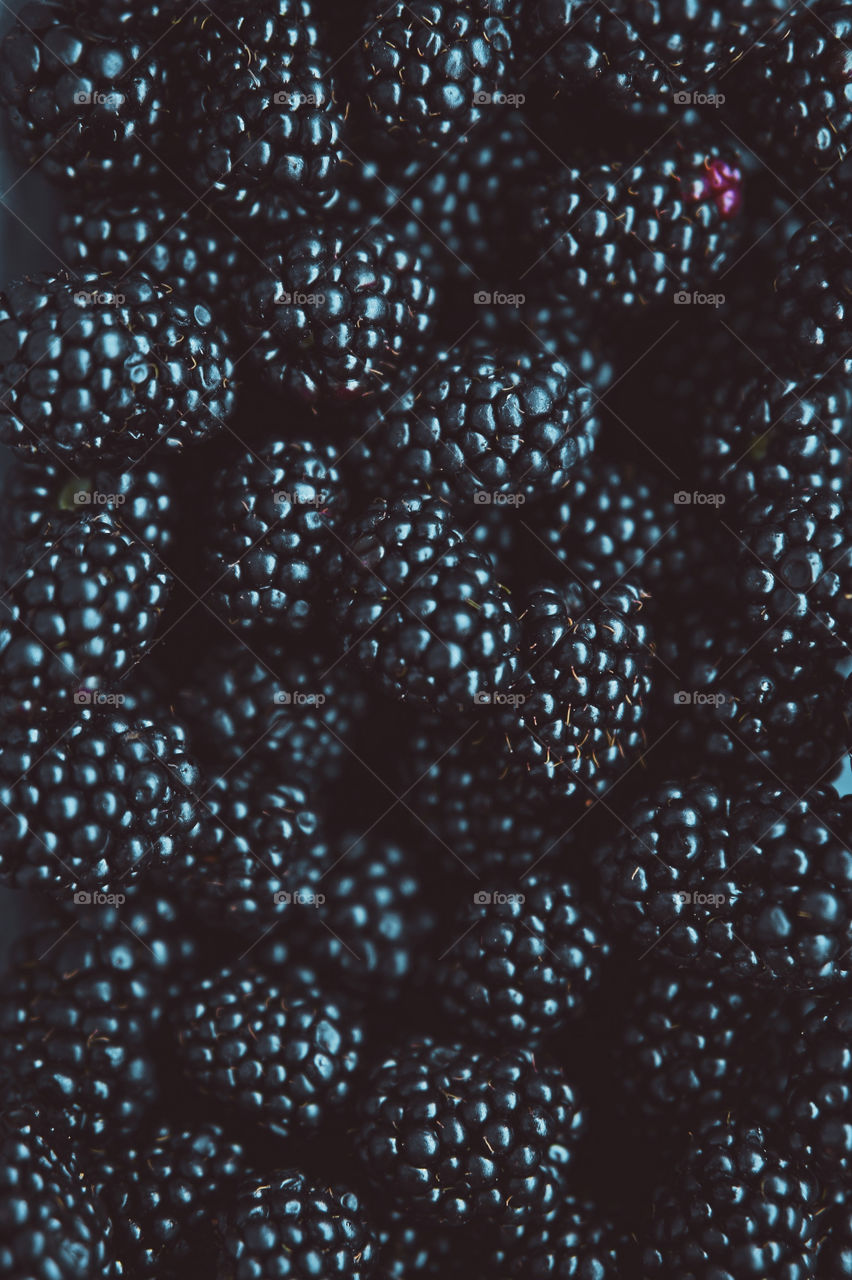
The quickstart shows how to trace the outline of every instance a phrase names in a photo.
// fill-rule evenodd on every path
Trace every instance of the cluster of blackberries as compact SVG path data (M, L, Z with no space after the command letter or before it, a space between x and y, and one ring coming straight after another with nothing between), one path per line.
M13 1280L822 1280L852 1274L852 790L847 784L852 711L852 15L835 0L653 0L318 0L29 0L0 42L1 130L23 191L50 182L59 217L0 294L0 886L15 928L0 1005L0 1276Z

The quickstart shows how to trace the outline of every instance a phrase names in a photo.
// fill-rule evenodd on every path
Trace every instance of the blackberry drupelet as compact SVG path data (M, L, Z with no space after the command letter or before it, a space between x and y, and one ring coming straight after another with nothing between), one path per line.
M103 183L148 185L162 173L167 128L165 67L158 48L139 29L117 32L98 20L98 6L92 5L73 21L66 5L39 0L28 4L0 44L0 97L8 127L8 136L18 161L28 169L33 166L52 181L98 189Z
M67 901L72 892L121 892L151 866L166 866L183 876L192 862L196 822L196 792L201 788L198 768L186 753L181 733L167 719L156 725L146 720L135 721L85 708L73 720L61 719L39 727L15 726L5 733L0 758L0 877L6 886L45 891Z
M283 1280L310 1280L322 1276L324 1280L369 1280L375 1260L375 1234L366 1209L356 1194L344 1188L319 1183L296 1171L279 1170L267 1179L250 1181L217 1222L220 1256L215 1280L252 1280L272 1273Z
M805 1280L814 1275L810 1244L816 1200L815 1187L787 1156L773 1146L762 1129L737 1119L705 1121L693 1134L693 1144L670 1187L661 1188L655 1198L653 1220L643 1258L643 1275L649 1277L711 1276L782 1275L788 1280Z
M848 846L852 809L829 785L813 787L801 801L780 785L747 778L728 784L699 779L659 784L627 811L623 833L598 850L596 857L608 919L641 953L653 946L658 961L724 982L819 992L835 989L847 980L852 942L852 906Z
M335 590L334 611L344 648L396 697L447 712L473 709L480 699L509 688L517 669L518 625L506 590L497 582L491 560L468 545L452 521L448 505L427 495L412 493L394 500L378 499L342 533L346 549L342 573Z
M561 168L550 180L533 188L531 224L532 248L537 262L545 250L557 293L586 307L642 306L652 302L675 302L684 293L709 292L728 264L742 225L743 179L738 155L712 142L706 148L690 138L668 139L648 149L640 161L627 165L607 163Z
M842 220L827 223L813 222L799 230L790 240L785 258L775 282L778 309L790 360L807 376L848 374L852 366L852 311L848 299L848 286L852 273L852 229Z
M642 590L628 582L622 583L600 595L570 580L557 586L546 584L531 588L521 617L525 679L517 688L524 690L517 712L517 724L509 732L514 768L527 770L567 798L602 793L643 750L646 707L652 688L653 647Z
M369 121L371 138L397 148L463 146L467 135L487 111L501 109L491 103L493 95L506 92L512 60L511 15L497 10L486 0L464 5L450 0L395 0L387 7L375 6L367 13L362 37L351 65L351 101Z
M337 449L310 441L278 439L247 451L216 478L213 499L212 532L206 552L210 605L229 627L243 635L280 645L288 634L317 627L324 582L339 572L342 547L333 529L346 511L347 499L337 467Z
M174 449L205 439L222 425L233 409L232 361L225 349L224 336L202 303L173 295L170 284L159 285L137 275L114 280L92 272L78 277L39 275L12 283L0 297L0 441L28 453L41 453L76 466L96 457L98 464L141 457L156 444Z
M365 1175L376 1190L415 1218L456 1226L495 1222L508 1226L540 1220L553 1205L558 1192L557 1176L547 1161L555 1148L568 1160L583 1121L572 1091L558 1070L522 1049L483 1053L461 1045L441 1046L426 1038L407 1044L374 1068L360 1101L361 1119L356 1141Z
M350 1096L362 1053L363 1027L353 1008L320 990L303 971L280 976L242 963L238 968L227 967L195 982L172 1013L181 1067L191 1083L227 1112L285 1139L293 1132L312 1132L333 1119Z
M302 228L289 235L280 252L266 259L265 270L248 287L241 306L252 360L263 378L275 388L291 392L312 403L361 397L377 390L432 332L438 298L415 248L378 223L364 230L349 228Z
M474 891L450 932L457 943L440 961L435 978L449 1016L479 1039L532 1048L549 1039L565 1025L578 1021L594 998L610 945L598 913L576 884L557 872L538 870L511 883L513 892Z

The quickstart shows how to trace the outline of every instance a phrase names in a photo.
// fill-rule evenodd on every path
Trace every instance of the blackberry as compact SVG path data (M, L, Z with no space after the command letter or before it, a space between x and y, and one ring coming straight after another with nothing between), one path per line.
M818 655L843 655L852 639L852 516L842 496L820 491L797 493L776 499L756 499L743 511L737 580L745 621L752 635L786 658L800 659Z
M63 922L40 926L18 942L0 1006L2 1033L2 1064L9 1071L11 1095L36 1098L41 1106L63 1115L62 1129L83 1150L121 1141L139 1128L159 1092L155 1039L163 1023L165 987L160 967L146 945L120 922L107 920L99 934Z
M313 1182L301 1172L280 1170L267 1179L247 1183L236 1200L220 1218L217 1231L220 1250L217 1280L253 1280L257 1277L274 1274L286 1280L309 1280L320 1275L328 1280L366 1280L372 1271L375 1255L375 1236L365 1208L354 1193L342 1187Z
M513 892L474 890L471 904L459 914L451 933L457 942L439 964L436 980L449 1015L478 1038L533 1047L548 1039L569 1022L577 1022L594 996L610 946L597 912L574 883L562 875L544 874L537 870L512 884Z
M816 1274L834 1276L839 1280L852 1275L852 1214L849 1207L847 1194L843 1193L837 1204L832 1205L817 1220L818 1239L815 1256Z
M609 590L601 597L571 581L555 586L545 584L531 589L521 621L526 678L518 707L517 725L509 734L514 757L513 766L548 780L565 797L603 792L632 760L638 758L644 744L645 705L652 689L652 640L644 611L645 596L639 588L626 582Z
M180 89L175 82L172 109L186 124L183 161L188 182L198 197L247 223L265 222L277 226L292 219L314 217L338 199L343 169L343 113L336 101L330 61L318 43L318 32L309 7L300 0L266 0L248 14L229 0L218 0L209 11L187 10L173 30L172 59L180 77Z
M785 260L775 282L779 315L785 334L789 355L795 366L809 376L825 375L835 371L847 374L852 366L849 353L852 346L852 311L849 306L847 289L852 273L852 230L843 220L827 223L815 222L803 227L790 239Z
M288 237L279 252L266 259L265 272L248 287L241 304L252 358L266 382L312 402L364 396L377 388L430 332L434 323L437 297L416 251L382 226L374 225L360 232L339 228L299 229Z
M72 475L66 465L53 463L42 457L34 460L17 454L5 470L1 480L3 499L2 522L19 547L54 533L62 535L71 514L90 521L93 510L110 514L118 527L149 547L159 561L175 549L177 526L174 477L167 463L140 464L127 471L94 463L92 469L82 475Z
M559 1189L548 1158L554 1148L567 1158L583 1121L571 1089L557 1069L521 1049L483 1053L460 1045L442 1046L427 1038L408 1044L374 1068L362 1097L357 1146L366 1177L382 1195L405 1210L410 1217L454 1226L479 1222L518 1224L539 1219L552 1205Z
M678 301L696 291L709 292L728 264L742 221L743 179L738 155L712 143L706 149L690 139L666 139L633 164L605 163L563 169L533 190L531 228L536 261L546 250L559 294L586 307L638 306L657 301Z
M228 625L242 634L280 642L283 636L315 626L320 612L321 585L326 575L338 573L342 547L332 528L345 510L345 496L337 468L337 450L332 446L297 440L275 440L258 449L249 449L216 479L213 501L213 530L207 551L211 606Z
M503 1250L502 1266L498 1274L512 1280L528 1277L532 1280L570 1280L571 1276L583 1280L614 1280L632 1273L631 1266L635 1264L635 1248L625 1232L596 1204L584 1197L569 1194L563 1196L542 1224L521 1233L518 1243Z
M403 1210L391 1214L389 1222L378 1225L377 1236L378 1241L375 1280L440 1280L461 1280L470 1275L474 1260L480 1261L479 1243L475 1241L467 1248L462 1247L459 1233L448 1229L441 1233L437 1232L432 1224L409 1222Z
M775 1274L798 1280L814 1275L809 1244L813 1230L815 1188L784 1153L774 1148L761 1128L731 1119L706 1121L693 1135L693 1145L670 1186L662 1188L655 1197L654 1216L643 1258L643 1276L658 1277L697 1275Z
M30 890L41 889L65 899L73 892L120 892L152 864L184 869L191 863L196 820L195 792L199 785L198 768L186 753L182 737L169 722L134 721L85 708L72 721L55 721L46 727L14 727L5 734L0 757L0 848L0 874L5 885Z
M370 135L399 148L460 144L483 115L482 106L493 111L492 97L506 90L512 56L511 23L486 0L478 0L472 5L463 5L450 0L395 0L386 8L376 7L368 15L352 68L352 100L371 112Z
M852 1005L847 997L843 996L834 1001L817 1004L809 1010L799 1029L803 1053L799 1055L792 1078L785 1111L794 1151L810 1163L827 1187L847 1184L852 1160L852 1138L850 1134L850 1115L852 1111L852 1086L848 1050L848 1036L852 1018Z
M112 1229L104 1207L84 1181L76 1160L70 1153L58 1154L42 1133L38 1110L29 1107L5 1110L0 1122L0 1202L4 1221L0 1238L0 1266L7 1276L26 1277L30 1280L80 1280L84 1276L102 1276L109 1280L122 1274L116 1259Z
M156 562L153 552L105 515L76 520L67 514L43 535L20 549L21 567L13 571L15 577L6 595L11 620L0 628L0 669L4 676L3 705L30 720L95 701L95 692L106 693L150 648L171 590L172 576Z
M814 787L802 801L772 782L746 779L740 788L695 779L659 784L627 811L623 833L600 848L596 856L608 919L643 952L654 948L658 961L725 982L824 992L846 981L852 937L852 903L847 886L849 806L829 785Z
M363 1027L353 1010L322 991L302 973L278 976L243 963L240 968L226 968L195 982L173 1012L182 1069L190 1081L220 1107L282 1138L294 1131L312 1132L335 1115L349 1098L362 1053Z
M459 502L479 502L483 496L493 501L495 494L530 499L562 489L594 446L600 425L593 392L571 372L568 363L528 346L486 354L474 348L461 359L455 356L439 362L387 412L380 411L367 419L370 444L385 467L383 492L392 492L395 486L427 486L432 493Z
M347 550L334 607L343 645L367 669L375 673L390 692L401 698L448 711L469 709L494 690L506 690L517 669L518 626L506 591L496 582L491 560L467 545L453 524L447 505L427 495L414 493L392 500L378 500L343 532Z
M0 43L0 96L14 152L21 165L37 167L52 181L93 187L107 182L148 184L159 174L166 135L166 72L158 51L140 30L117 32L99 24L94 4L69 22L68 6L44 0L26 4L11 30Z
M115 280L88 272L78 277L41 275L12 283L0 297L0 441L28 453L41 453L76 466L96 456L98 463L141 457L156 443L175 449L208 436L224 423L233 408L232 363L224 348L223 335L204 306L189 299L176 299L168 286L155 284L140 276Z

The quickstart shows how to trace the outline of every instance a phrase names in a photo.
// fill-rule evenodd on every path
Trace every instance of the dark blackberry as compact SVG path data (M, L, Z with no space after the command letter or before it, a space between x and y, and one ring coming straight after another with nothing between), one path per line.
M17 21L0 44L0 101L4 105L11 143L18 161L27 167L36 166L49 180L77 185L149 183L160 170L166 134L166 77L159 51L139 30L111 31L99 24L95 5L78 15L69 15L67 5L39 0L24 5Z
M363 1027L354 1010L321 991L302 974L276 975L243 963L237 968L226 968L194 982L175 1010L173 1021L182 1068L192 1085L211 1098L216 1106L285 1139L294 1131L310 1132L330 1121L350 1096L354 1075L361 1062Z
M434 977L449 1015L478 1038L531 1048L552 1036L566 1024L578 1020L594 996L609 949L609 941L595 908L587 901L576 883L557 873L537 871L509 883L501 877L492 882L511 886L511 892L477 888L450 930L455 946L441 959Z
M165 986L160 966L147 946L118 920L107 918L98 934L62 921L38 927L18 942L0 1006L1 1061L9 1073L11 1095L38 1099L40 1105L63 1115L62 1132L82 1150L119 1142L139 1128L159 1093L155 1040L163 1023Z
M40 728L14 727L6 732L0 754L0 875L7 886L48 892L67 900L73 892L120 892L150 866L171 866L183 873L191 862L200 772L185 751L182 737L170 722L131 721L84 707L73 720L57 721Z
M774 1148L761 1128L730 1119L708 1121L693 1132L693 1145L670 1185L659 1190L655 1197L653 1220L643 1258L644 1277L723 1276L773 1274L792 1280L803 1280L814 1275L810 1248L816 1197L814 1185L781 1151Z
M217 1280L253 1280L257 1277L274 1274L284 1280L311 1280L322 1275L323 1280L366 1280L372 1274L375 1257L375 1235L364 1206L353 1192L340 1187L316 1183L297 1171L278 1171L270 1177L249 1182L216 1224L220 1250Z
M569 797L602 793L643 750L647 702L652 688L653 650L643 591L626 582L605 592L603 597L570 581L557 586L544 585L531 589L521 618L525 674L515 727L509 733L514 768L526 770L541 780L546 778L559 794Z
M176 299L168 286L129 276L117 281L90 272L79 277L39 275L12 283L0 297L0 437L4 444L78 465L96 456L99 465L109 460L124 461L147 454L154 443L177 448L204 438L222 426L233 408L232 361L225 351L223 336L206 308L190 299Z
M815 1247L815 1258L816 1274L834 1277L839 1280L852 1276L852 1214L847 1193L843 1192L839 1200L818 1217L817 1222L818 1241Z
M302 229L291 233L280 252L266 259L265 270L249 287L243 299L243 314L252 358L264 379L274 387L292 392L311 402L361 397L377 389L433 328L437 297L416 251L382 226L374 225L360 232L340 228Z
M379 6L367 14L363 34L352 63L352 100L369 119L370 135L398 148L431 147L453 143L464 145L464 138L486 111L500 111L492 97L507 92L512 54L511 24L485 0L478 0L473 4L460 4L450 0L395 0L386 8Z
M207 570L211 587L209 599L215 611L234 631L279 643L288 635L317 625L324 581L339 572L342 547L333 529L346 509L346 498L337 467L337 450L332 446L290 439L273 441L245 452L216 478L213 498L212 531L207 550Z
M465 505L521 496L527 500L562 489L594 446L601 425L592 391L574 375L568 364L529 344L495 354L472 348L463 359L455 355L438 363L385 413L380 407L366 419L369 446L384 469L382 493L398 492L400 486L428 486L430 492Z
M482 1053L460 1045L440 1046L428 1038L408 1044L374 1068L361 1100L361 1120L356 1142L366 1177L380 1194L406 1211L409 1216L454 1226L482 1221L510 1225L539 1220L553 1204L559 1191L548 1158L555 1148L567 1159L583 1120L571 1089L558 1070L521 1049Z
M596 855L608 920L643 953L654 949L657 961L726 982L821 992L847 980L852 942L852 897L847 887L847 872L850 807L829 785L812 788L803 801L771 782L746 780L739 786L695 779L685 783L668 782L658 785L626 812L622 834L601 847Z
M700 459L699 482L707 492L720 493L739 508L756 495L765 498L822 489L841 491L847 482L852 438L852 395L845 380L835 372L815 384L764 378L736 388L734 403L712 417L709 429L701 433L698 443Z
M844 654L852 638L852 514L842 496L826 492L798 492L772 500L756 499L742 512L737 580L743 617L753 638L760 637L764 645L788 659Z
M811 1009L799 1028L803 1052L797 1060L782 1121L790 1135L794 1150L811 1164L826 1186L833 1187L847 1184L852 1163L852 1130L849 1125L852 1114L852 1075L848 1053L849 1032L852 1021L852 1002L842 995L837 1001L817 1004Z
M409 1221L403 1210L391 1214L389 1222L377 1224L377 1257L373 1280L463 1280L471 1274L472 1265L481 1261L479 1242L474 1240L465 1248L459 1238L461 1233L448 1229L441 1233L437 1232L433 1224Z
M112 1229L105 1208L86 1183L72 1153L57 1154L50 1140L43 1137L38 1110L29 1107L6 1110L0 1120L0 1202L4 1219L0 1236L0 1265L7 1276L35 1280L81 1280L85 1276L101 1276L110 1280L122 1274L116 1259Z
M506 591L497 583L491 561L468 545L453 523L447 505L427 495L414 493L394 500L378 500L342 533L346 551L334 607L344 650L377 676L389 691L401 699L434 706L441 711L468 710L480 699L510 686L517 668L518 626Z
M604 163L559 169L555 177L533 189L531 227L536 262L544 252L558 293L586 307L641 306L655 301L674 302L698 292L710 292L727 265L742 222L743 180L738 156L713 142L706 148L690 139L666 139L631 165Z
M852 312L848 300L848 289L852 274L852 229L843 220L828 223L813 222L796 233L789 243L785 260L775 282L778 309L790 357L795 367L810 375L825 375L833 372L848 373L852 367Z
M562 1197L543 1223L520 1233L518 1241L504 1248L497 1275L508 1280L573 1280L617 1280L633 1273L632 1267L635 1263L635 1247L629 1237L602 1208L585 1197L570 1194Z
M336 101L329 59L318 45L316 24L304 0L264 0L249 13L229 0L218 0L204 11L193 6L180 15L181 21L173 28L170 55L175 72L171 107L183 124L181 168L198 197L239 218L277 226L294 218L313 218L337 200L343 173L343 111Z

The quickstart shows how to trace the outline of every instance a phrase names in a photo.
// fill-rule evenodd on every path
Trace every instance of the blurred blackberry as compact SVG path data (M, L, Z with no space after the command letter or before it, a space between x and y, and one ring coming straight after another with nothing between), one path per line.
M536 260L546 250L558 293L587 307L640 306L656 301L674 302L694 292L709 292L727 265L742 222L743 182L739 157L712 142L706 149L688 140L666 139L630 166L606 163L559 169L555 176L532 190L531 238Z
M828 223L813 222L795 234L788 245L786 256L775 283L778 309L790 358L795 366L808 375L847 374L852 368L849 352L852 347L852 312L848 299L848 291L852 275L852 229L842 220Z
M485 0L466 6L450 0L393 0L389 7L375 6L365 16L363 34L351 63L351 100L363 113L370 136L400 149L465 143L466 135L487 111L500 111L492 97L507 90L512 60L511 22L504 21L505 6L497 10Z
M375 1236L365 1208L354 1193L341 1187L315 1183L299 1172L278 1170L268 1178L251 1180L216 1223L220 1254L217 1280L247 1280L274 1273L283 1280L309 1280L321 1276L326 1280L366 1280L374 1272Z
M652 640L644 609L645 593L627 582L606 591L602 598L570 581L557 586L543 585L530 589L522 618L525 680L517 686L524 691L517 713L517 725L509 734L514 766L549 782L564 797L602 793L631 761L638 758L644 744L645 707L652 689Z
M166 866L183 875L192 861L199 773L173 723L125 720L118 714L83 708L72 721L57 720L44 727L14 727L6 731L0 755L0 875L5 886L46 891L66 901L72 892L119 892L151 866Z
M818 1003L810 1010L799 1029L803 1051L797 1059L786 1107L786 1121L794 1151L809 1162L825 1185L831 1187L846 1184L852 1167L852 1073L848 1048L850 1027L852 1023L852 1002L842 994L836 1001Z
M98 464L145 456L155 443L175 449L207 437L225 422L233 407L232 362L225 350L224 337L206 308L140 276L115 280L90 272L77 277L38 275L11 283L0 298L0 440L27 453L47 454L75 466L96 456Z
M446 504L427 495L412 493L394 500L377 500L342 533L347 550L333 605L344 651L377 676L389 692L402 699L448 711L470 709L482 698L506 689L515 676L517 661L518 626L506 591L497 583L491 561L466 543L452 521L452 513Z
M547 1040L568 1023L576 1023L594 997L610 945L601 920L576 883L557 873L537 871L511 883L513 892L476 890L450 931L457 943L441 962L436 977L444 1005L452 1019L482 1040L497 1040L502 1044L518 1043L528 1048Z
M743 1274L743 1266L758 1274L768 1268L790 1280L804 1280L813 1275L809 1244L812 1234L816 1195L815 1187L782 1152L772 1147L762 1129L734 1119L706 1121L693 1134L693 1145L670 1186L661 1188L655 1196L654 1213L643 1258L643 1276L679 1278L688 1274Z
M421 1218L435 1224L470 1227L477 1222L494 1222L508 1225L540 1222L554 1203L559 1188L547 1159L555 1148L567 1159L583 1122L571 1089L558 1070L521 1049L482 1053L461 1045L441 1046L426 1038L407 1044L374 1068L360 1102L360 1125L356 1140L365 1176L379 1194L406 1211L411 1220Z
M852 1212L849 1205L848 1195L845 1191L839 1195L838 1202L819 1215L817 1222L818 1241L815 1247L815 1258L816 1274L835 1277L839 1280L852 1276Z
M465 1280L471 1273L472 1265L481 1263L481 1249L478 1241L472 1241L465 1247L459 1237L460 1233L448 1229L439 1234L432 1224L410 1223L404 1211L391 1212L389 1221L385 1224L379 1224L377 1232L377 1259L374 1280Z
M363 1028L353 1010L307 981L304 974L279 977L243 963L237 968L226 968L192 983L172 1015L182 1069L192 1085L210 1098L215 1105L282 1138L294 1131L312 1131L329 1122L348 1100L361 1056Z
M746 779L728 784L699 779L659 784L624 813L624 830L595 854L608 919L641 952L654 946L658 961L724 982L818 992L833 989L847 980L852 942L852 899L847 884L850 805L828 785L811 788L803 801L773 782Z
M204 11L191 6L174 29L170 52L175 77L171 108L183 123L181 167L196 194L250 225L268 224L278 227L294 218L314 218L337 201L343 173L343 111L336 101L329 59L318 43L316 25L309 6L301 0L264 0L247 12L229 0L218 0Z
M417 252L385 227L375 224L360 232L342 228L302 229L291 234L279 252L266 259L264 272L248 288L241 304L252 359L262 377L275 388L294 393L310 402L359 398L377 389L429 334L434 324L436 294Z
M100 21L94 4L78 15L69 15L68 6L46 0L25 3L14 25L0 43L0 94L12 149L20 165L37 168L52 181L89 187L134 182L145 188L161 170L166 138L165 71L160 52L138 27L116 31Z

